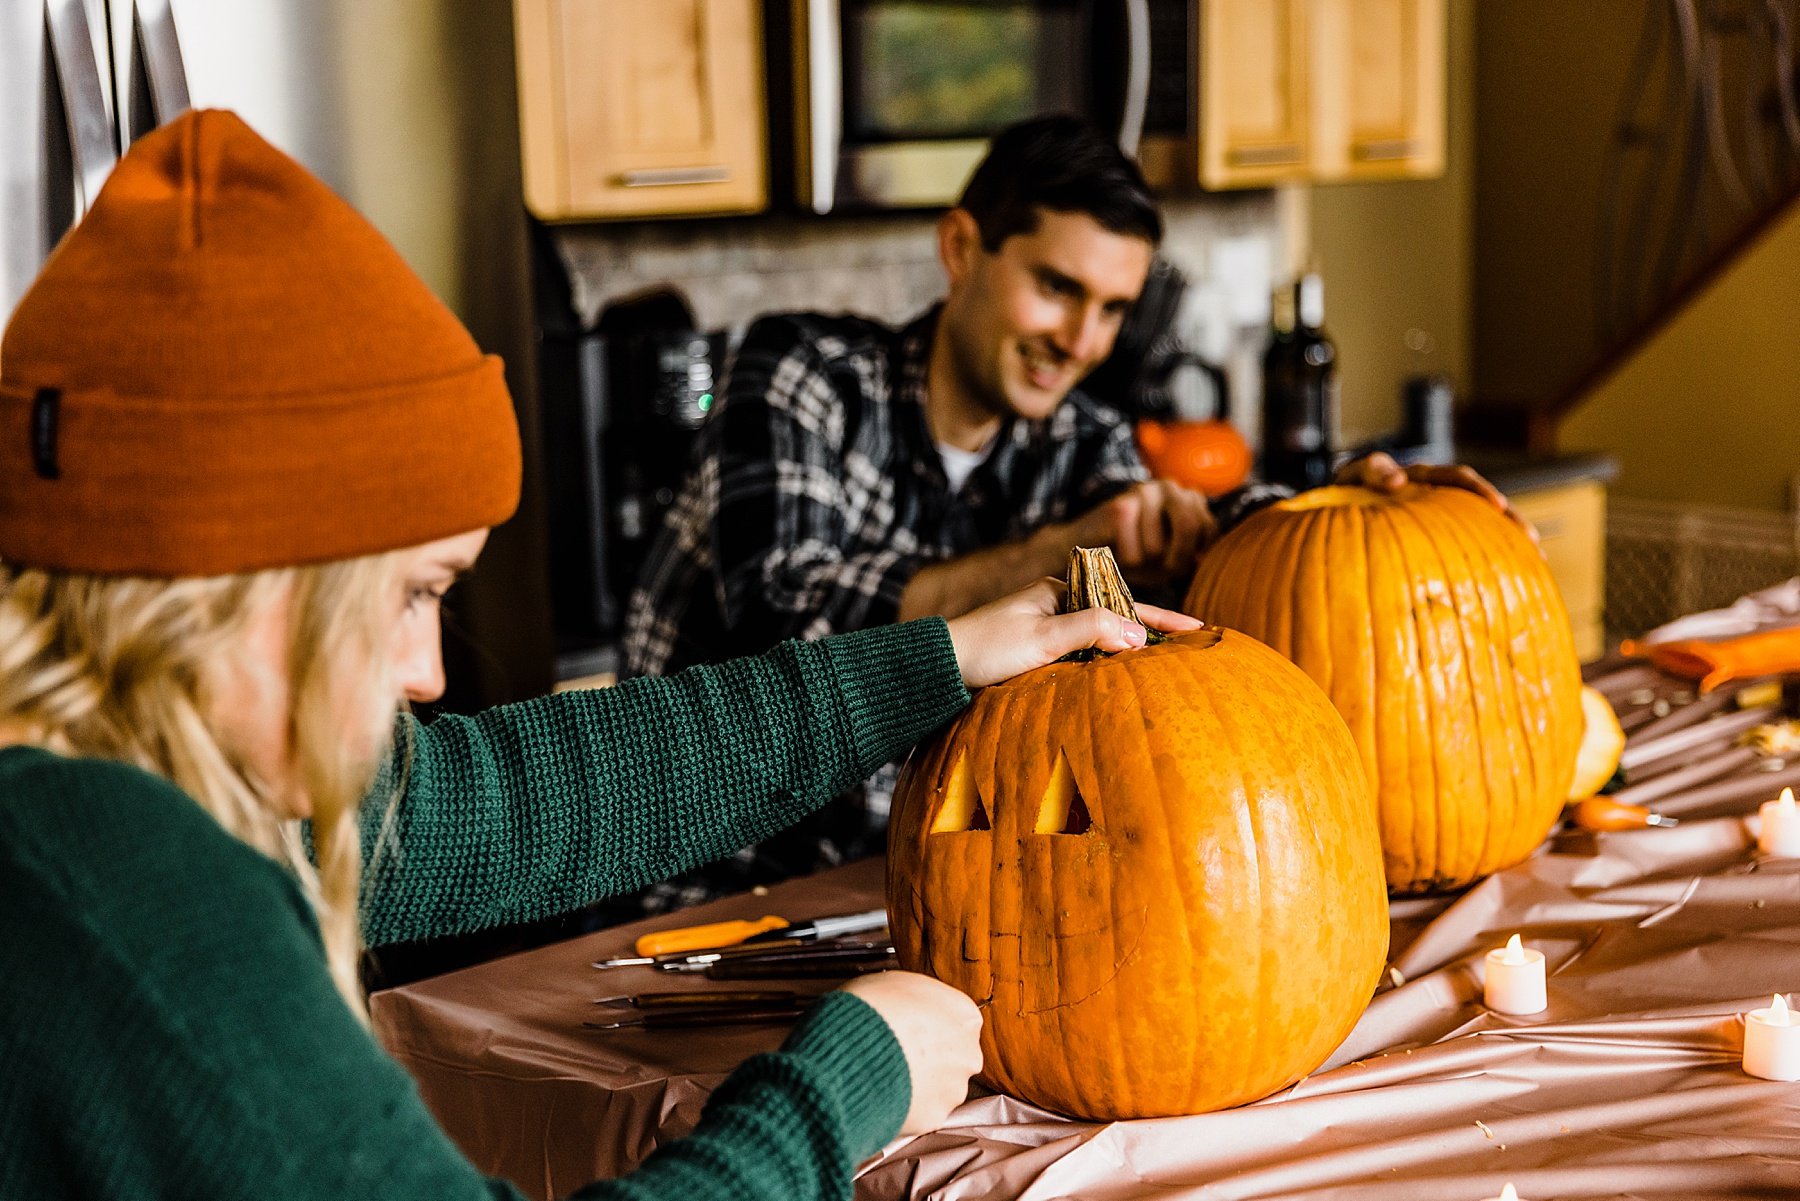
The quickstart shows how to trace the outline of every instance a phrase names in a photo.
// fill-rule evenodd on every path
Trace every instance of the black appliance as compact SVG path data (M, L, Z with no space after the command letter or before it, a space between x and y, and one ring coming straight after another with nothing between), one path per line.
M606 664L593 653L614 646L638 573L684 478L695 435L715 402L729 348L725 334L697 332L689 305L673 291L658 291L609 305L593 328L545 320L540 304L540 385L547 494L551 599L562 678Z
M1210 419L1228 421L1230 404L1225 371L1189 350L1183 342L1176 322L1190 282L1167 258L1155 258L1141 293L1121 325L1110 355L1081 382L1081 390L1134 420L1172 421L1204 412Z

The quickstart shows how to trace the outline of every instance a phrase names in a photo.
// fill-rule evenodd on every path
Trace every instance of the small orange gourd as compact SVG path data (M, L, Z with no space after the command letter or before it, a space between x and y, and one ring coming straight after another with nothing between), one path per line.
M979 692L970 707L908 762L898 785L890 828L889 922L901 966L935 975L970 994L983 1010L984 1075L995 1087L1047 1108L1090 1120L1203 1112L1261 1098L1312 1071L1342 1041L1364 1009L1385 962L1388 907L1370 794L1349 732L1322 692L1291 663L1243 634L1210 627L1123 654L1057 663Z

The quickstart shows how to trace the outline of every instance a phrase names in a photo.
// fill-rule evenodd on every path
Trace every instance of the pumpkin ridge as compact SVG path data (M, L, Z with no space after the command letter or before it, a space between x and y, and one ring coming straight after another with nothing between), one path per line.
M1378 828L1383 834L1384 866L1387 858L1388 832L1405 815L1407 842L1411 843L1413 822L1409 806L1383 805L1380 799L1392 788L1397 795L1410 796L1413 790L1409 700L1410 681L1403 673L1399 679L1392 678L1399 657L1387 651L1393 640L1404 640L1400 613L1390 607L1388 594L1375 579L1380 565L1395 557L1386 526L1378 524L1375 514L1365 514L1363 531L1369 586L1364 594L1369 598L1371 637L1378 640L1381 651L1375 654L1378 710L1374 762L1370 773ZM1392 737L1382 738L1382 731L1397 729L1402 736L1400 748L1392 745Z
M1358 615L1343 605L1343 641L1354 647L1357 658L1356 675L1352 687L1365 702L1354 723L1346 720L1363 762L1365 776L1369 781L1371 804L1378 793L1380 777L1376 743L1378 724L1377 707L1382 696L1378 683L1379 657L1375 647L1375 620L1371 601L1366 620L1358 621ZM1333 559L1333 577L1337 579L1352 575L1349 596L1371 598L1368 574L1367 520L1360 506L1346 509L1343 535L1337 544L1342 560Z
M1137 1108L1139 1091L1138 1066L1133 1064L1125 1044L1123 1025L1128 1016L1122 1010L1121 990L1114 990L1109 999L1109 1020L1103 1024L1114 1045L1115 1054L1109 1062L1121 1094L1121 1109L1128 1111ZM1100 763L1101 722L1093 707L1108 715L1117 711L1113 698L1117 682L1110 677L1100 681L1088 694L1089 709L1087 724L1089 763ZM1106 890L1112 921L1111 938L1116 969L1111 979L1116 979L1125 964L1119 959L1118 935L1121 921L1122 890L1116 883ZM1137 939L1131 952L1134 956L1151 919L1146 906L1140 916ZM1132 681L1131 659L1114 659L1115 675L1122 674L1128 682ZM1126 833L1122 827L1106 829L1109 852L1117 853L1112 839L1123 839ZM1108 870L1110 884L1116 862L1109 853ZM1148 731L1140 721L1137 725L1139 736L1147 740ZM1132 691L1141 711L1141 698L1136 698L1135 682Z
M1481 771L1483 820L1472 823L1478 836L1469 841L1473 852L1459 861L1457 876L1471 878L1486 874L1485 866L1493 861L1497 836L1514 825L1518 806L1516 783L1509 772L1503 775L1496 757L1504 750L1503 739L1491 708L1498 694L1486 661L1479 655L1479 647L1493 645L1486 610L1479 599L1489 581L1489 565L1471 560L1456 533L1459 523L1454 520L1437 520L1439 513L1429 512L1420 518L1447 569L1452 566L1452 555L1458 570L1451 577L1460 580L1463 590L1476 598L1472 608L1452 584L1452 595L1457 608L1465 669L1468 677L1470 716L1476 732L1476 755ZM1502 780L1504 784L1505 812L1501 813ZM1473 639L1479 621L1481 638Z
M1231 948L1237 954L1255 953L1257 995L1268 997L1273 964L1268 952L1268 869L1261 852L1261 825L1257 791L1250 788L1250 782L1234 773L1235 789L1228 823L1235 837L1234 856L1242 865L1240 872L1253 872L1256 920L1254 948L1239 943ZM1251 1077L1256 1068L1254 1049L1264 1046L1265 1035L1263 1006L1249 1005L1241 1037L1234 1039L1229 1048L1235 1085L1228 1091L1235 1096L1244 1094L1253 1084ZM1235 763L1241 757L1244 735L1237 714L1215 704L1209 694L1206 699L1219 747L1228 749ZM1250 929L1232 932L1249 941Z
M1426 564L1438 591L1426 599L1448 608L1457 617L1449 631L1435 609L1428 608L1433 649L1438 665L1442 689L1433 693L1433 743L1440 774L1448 770L1461 795L1457 802L1439 808L1439 855L1434 888L1467 876L1475 837L1470 801L1476 800L1484 810L1488 798L1484 771L1473 781L1465 740L1457 742L1455 756L1446 756L1451 731L1465 732L1467 721L1479 721L1471 696L1474 687L1464 655L1463 623L1454 593L1449 567L1426 519L1411 509L1396 514L1396 519L1410 521L1417 536L1408 543L1419 551L1419 561Z
M1519 708L1515 680L1500 675L1496 649L1506 629L1495 625L1492 609L1493 592L1504 569L1469 546L1467 525L1456 521L1442 521L1440 533L1462 551L1482 623L1485 664L1492 687L1477 691L1499 709L1497 720L1482 729L1482 752L1488 780L1489 810L1481 848L1475 864L1476 874L1487 874L1507 856L1510 839L1503 837L1504 832L1518 829L1527 804L1526 785L1536 783L1535 754L1529 738L1523 738L1523 714ZM1526 775L1522 780L1515 763L1509 761L1523 741ZM1507 771L1488 760L1490 738L1494 753L1508 755ZM1499 781L1505 780L1506 813L1498 813ZM1473 646L1467 650L1473 667L1476 656Z
M990 970L993 984L992 1008L1023 1009L1020 937L998 938L994 932L1002 927L1002 918L1015 919L1008 923L1015 932L1020 929L1016 918L1023 910L1023 898L1014 899L1012 883L1001 869L1003 840L1016 837L1012 815L1000 809L1001 757L1012 711L1023 694L1014 685L1000 685L995 702L974 738L988 753L984 758L994 800L990 820L993 827L993 849L987 866L989 881L987 916ZM983 1067L1002 1088L1016 1088L1008 1064L1015 1062L1011 1054L1001 1049L1002 1039L1010 1030L1010 1024L990 1020L984 1024L984 1039L993 1067ZM1030 688L1033 693L1048 689L1054 694L1055 678L1048 678Z
M1199 700L1210 719L1209 728L1219 730L1214 701L1200 682L1198 668L1201 660L1190 658L1183 667L1191 695ZM1194 1080L1199 1067L1197 1060L1203 1053L1203 1031L1197 1029L1199 1015L1190 1007L1183 1012L1184 1035L1192 1053L1186 1079ZM1172 835L1173 821L1165 821L1161 828L1172 878L1178 882L1193 879L1182 860L1183 848ZM1144 758L1151 764L1160 795L1160 807L1167 814L1171 789L1150 746L1148 726L1139 725L1137 732ZM1180 925L1182 944L1194 946L1191 897L1181 894L1178 904L1172 907ZM1124 672L1137 707L1143 709L1143 689L1135 671L1129 668ZM1186 779L1176 778L1184 804L1192 805L1196 799L1189 796ZM1235 755L1237 748L1222 746L1218 750ZM1191 837L1196 832L1184 826L1181 831ZM1183 980L1183 992L1190 991L1188 983ZM1119 999L1115 998L1114 1007L1118 1007Z
M1333 669L1327 631L1321 631L1321 625L1328 617L1330 598L1323 556L1298 554L1291 582L1293 601L1292 661L1301 667L1328 696L1335 696L1331 678ZM1301 549L1313 542L1328 547L1332 507L1322 507L1309 512L1310 521L1300 541Z
M1431 808L1415 802L1415 798L1436 793L1438 786L1435 758L1435 733L1432 723L1432 696L1425 647L1413 591L1409 587L1403 596L1403 628L1411 633L1408 641L1412 660L1406 708L1409 763L1423 779L1415 779L1413 788L1403 799L1411 826L1411 852L1406 876L1416 884L1421 865L1436 859L1427 859L1428 843L1434 848L1439 842L1437 813ZM1391 509L1382 509L1383 517L1392 535L1392 550L1401 567L1402 578L1410 578L1413 572L1402 531Z
M1031 1011L1022 989L1021 996L1021 1014L1054 1024L1059 1038L1066 1039L1071 1036L1071 1026L1079 1020L1061 996L1065 950L1060 940L1061 916L1057 909L1057 899L1063 895L1065 875L1057 871L1058 858L1053 845L1044 845L1044 857L1046 861L1044 894L1049 900L1041 915L1046 919L1046 935L1049 939L1047 973L1058 994L1058 1003ZM1070 1104L1080 1093L1080 1083L1075 1077L1074 1066L1062 1057L1049 1057L1058 1069L1050 1095L1069 1099ZM1093 686L1079 691L1079 699L1085 704L1091 704L1095 692L1105 684L1113 659L1092 660L1082 669L1093 674ZM1116 947L1118 914L1115 908L1111 913L1106 939ZM1095 715L1090 708L1085 711L1081 725L1092 736ZM1019 837L1024 841L1032 838L1032 826L1021 820ZM1047 735L1050 727L1049 715L1061 709L1061 705L1044 706ZM1038 795L1034 772L1027 796ZM1046 789L1055 776L1053 763L1045 781ZM1074 779L1075 763L1069 762L1070 778ZM1044 1057L1039 1057L1035 1069L1041 1072ZM1021 847L1021 862L1030 848ZM1081 784L1073 780L1078 791ZM1062 748L1066 756L1066 740Z
M1473 823L1479 836L1469 841L1474 853L1459 860L1458 877L1483 875L1498 832L1513 828L1519 804L1514 780L1506 776L1506 814L1499 813L1501 773L1493 757L1501 751L1502 740L1492 714L1494 687L1477 685L1484 664L1478 653L1478 645L1493 645L1486 612L1479 599L1488 580L1488 566L1470 561L1457 534L1460 522L1441 520L1439 511L1427 510L1415 520L1426 530L1450 580L1460 580L1464 591L1475 595L1475 607L1468 606L1454 583L1450 590L1459 618L1457 625L1468 684L1469 713L1476 732L1476 758L1480 762L1485 820ZM1451 572L1453 551L1460 566ZM1482 639L1474 639L1478 620Z

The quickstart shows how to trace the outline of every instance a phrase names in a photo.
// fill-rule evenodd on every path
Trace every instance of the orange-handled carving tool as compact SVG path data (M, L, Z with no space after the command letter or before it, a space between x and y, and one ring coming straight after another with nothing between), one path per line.
M1576 826L1593 831L1616 831L1652 827L1671 827L1678 824L1676 819L1659 814L1640 806L1614 801L1602 795L1581 800L1575 807L1573 816Z
M755 935L786 928L790 923L779 916L767 915L759 919L726 921L696 926L680 927L639 936L634 945L635 955L647 958L690 951L709 949L736 945Z

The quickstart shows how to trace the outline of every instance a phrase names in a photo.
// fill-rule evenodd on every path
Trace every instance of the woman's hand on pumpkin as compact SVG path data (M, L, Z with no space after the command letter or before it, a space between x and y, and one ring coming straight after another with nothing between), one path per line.
M983 1066L979 1040L982 1020L976 1005L960 991L933 978L912 972L888 971L861 976L841 987L874 1008L891 1029L907 1062L911 1081L911 1101L900 1134L920 1134L937 1128L967 1096L969 1080Z
M1530 536L1534 544L1538 544L1538 534L1534 527L1514 511L1504 494L1472 468L1464 464L1446 465L1414 464L1402 469L1391 456L1383 452L1374 452L1344 465L1336 474L1335 482L1365 487L1388 494L1396 493L1411 482L1436 486L1458 488L1478 495L1516 523Z
M1065 589L1062 581L1046 577L1025 588L947 622L964 681L971 689L992 684L1055 661L1070 652L1090 647L1113 653L1145 645L1147 626L1169 634L1199 629L1202 624L1191 617L1149 605L1137 604L1138 623L1104 609L1085 609L1070 613L1059 613Z

